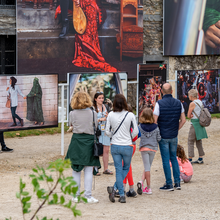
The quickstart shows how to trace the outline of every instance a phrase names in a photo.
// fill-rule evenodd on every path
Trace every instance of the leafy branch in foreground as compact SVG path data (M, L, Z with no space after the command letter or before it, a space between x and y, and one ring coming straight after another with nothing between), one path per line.
M70 195L75 197L78 189L75 182L72 177L65 177L63 173L65 169L71 168L71 162L68 160L57 159L56 161L50 163L49 167L46 169L50 171L50 173L48 176L44 168L37 167L33 169L33 174L29 175L32 180L31 182L33 186L33 190L37 197L39 201L39 207L35 210L33 216L29 219L32 220L36 217L39 220L37 214L41 209L47 205L59 205L66 208L70 209L75 217L81 215L81 211L76 209L77 203L72 204L71 200L66 201L64 195ZM26 214L31 212L31 200L32 196L25 190L26 184L20 178L20 191L16 193L16 197L20 200L22 208L23 218L24 220ZM81 196L83 192L78 197L78 202L81 200L87 203L87 199ZM46 183L48 189L41 188L41 182ZM54 191L59 187L61 191L60 196ZM56 177L55 179L51 176L52 172L56 172ZM41 220L49 220L46 216Z

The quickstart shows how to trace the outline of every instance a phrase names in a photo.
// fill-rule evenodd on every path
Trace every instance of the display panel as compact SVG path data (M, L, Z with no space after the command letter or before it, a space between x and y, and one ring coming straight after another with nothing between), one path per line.
M69 73L69 102L70 104L72 98L76 92L81 91L89 92L88 93L93 101L95 93L98 92L103 92L104 94L105 100L110 99L113 103L114 97L117 94L124 94L126 98L127 96L127 73L83 73L79 74L73 73Z
M220 86L219 82L220 70L215 69L213 70L182 70L176 71L178 81L177 86L177 97L182 103L185 110L186 116L188 111L190 102L189 98L188 93L190 89L197 89L198 93L198 97L202 102L205 108L208 108L210 113L219 113L220 111L219 102L220 90L219 86Z
M164 0L164 42L163 40L164 55L168 56L185 55L199 55L216 54L220 54L220 42L219 38L220 34L220 0L177 0Z
M124 71L128 72L128 77L136 79L136 64L143 61L143 6L141 1L133 0L116 1L112 0L80 0L79 8L84 15L82 20L76 20L73 26L73 21L77 14L73 6L74 1L70 0L54 1L36 1L23 1L17 0L17 14L16 18L17 30L17 74L49 73L58 72L60 81L67 81L66 73L71 72L120 72Z
M21 130L38 128L53 127L58 127L58 74L47 74L45 75L14 75L10 76L0 75L0 100L1 104L0 113L0 131Z
M151 65L145 64L139 64L138 67L138 116L143 110L143 109L147 107L152 109L153 110L156 103L156 102L162 98L162 94L161 92L162 86L166 81L166 65L164 64L155 64Z

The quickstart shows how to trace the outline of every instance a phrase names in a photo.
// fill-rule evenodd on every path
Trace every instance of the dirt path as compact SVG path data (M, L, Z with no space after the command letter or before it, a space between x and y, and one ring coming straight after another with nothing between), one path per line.
M79 204L78 207L82 212L82 216L77 219L86 219L90 220L103 219L112 219L116 220L121 219L137 220L142 219L220 219L220 180L219 167L220 149L219 145L220 141L220 120L215 119L207 130L209 139L203 141L206 156L205 156L203 165L194 165L194 174L191 182L187 184L182 184L182 191L166 192L159 191L165 180L162 167L160 152L158 151L153 162L151 173L152 189L153 195L143 195L136 198L127 198L127 204L121 204L117 202L113 204L108 199L106 187L113 184L115 180L115 176L110 176L102 175L99 177L95 177L95 190L93 190L93 196L99 200L99 204ZM0 154L0 220L10 217L14 220L18 220L22 219L20 204L18 199L16 199L15 194L18 190L20 177L26 182L29 190L31 191L30 179L28 175L32 173L32 169L37 164L40 166L47 167L49 161L55 160L60 157L60 134L54 135L45 135L30 137L6 139L7 146L14 149L14 153L8 154L4 153ZM60 207L49 207L42 210L38 217L47 216L54 219L66 220L73 219L71 212ZM143 167L140 153L137 150L132 160L133 174L135 183L140 180ZM183 145L187 152L187 139L189 127L189 122L181 129L179 136L179 143ZM65 134L65 153L71 138L71 134ZM37 208L36 200L34 200L33 211ZM71 170L67 170L66 175L71 175ZM108 167L115 172L113 165ZM199 156L195 148L196 157ZM113 162L110 155L110 164ZM82 182L82 191L83 189L83 180Z

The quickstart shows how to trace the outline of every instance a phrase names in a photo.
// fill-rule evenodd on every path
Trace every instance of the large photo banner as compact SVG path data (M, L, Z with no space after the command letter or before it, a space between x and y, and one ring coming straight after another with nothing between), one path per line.
M144 108L148 107L149 108L154 109L155 105L158 100L162 99L162 91L161 93L162 86L166 81L166 65L164 64L156 64L152 65L144 64L139 64L138 67L138 113L139 117Z
M220 1L218 0L164 0L164 42L163 40L164 55L168 56L185 55L197 55L216 54L220 54Z
M127 96L127 73L73 73L69 73L68 75L69 89L69 103L71 103L72 98L76 92L80 91L84 91L88 93L90 95L92 102L94 99L94 97L97 92L103 93L104 95L105 100L106 104L109 104L111 108L114 98L116 94L123 94L126 98Z
M202 102L205 108L208 108L209 112L212 113L219 113L220 111L219 101L220 93L220 70L215 69L213 70L182 70L176 71L178 81L177 86L177 97L182 103L185 110L185 112L186 116L189 108L189 105L191 101L189 99L188 93L190 89L197 89L198 93L198 97Z
M0 113L0 131L20 130L29 129L51 127L58 127L58 74L46 74L44 75L22 75L4 76L0 76L0 106L1 104Z
M143 5L142 1L136 0L90 0L30 1L25 1L17 0L17 71L18 74L51 73L58 72L60 81L67 81L67 73L72 72L128 72L128 77L132 79L136 79L136 64L143 61Z

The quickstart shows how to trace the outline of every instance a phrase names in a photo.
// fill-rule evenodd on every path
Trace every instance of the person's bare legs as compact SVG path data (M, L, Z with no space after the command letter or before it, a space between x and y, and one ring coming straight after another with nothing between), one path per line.
M103 145L103 159L104 171L108 170L109 155L109 150L110 146Z

